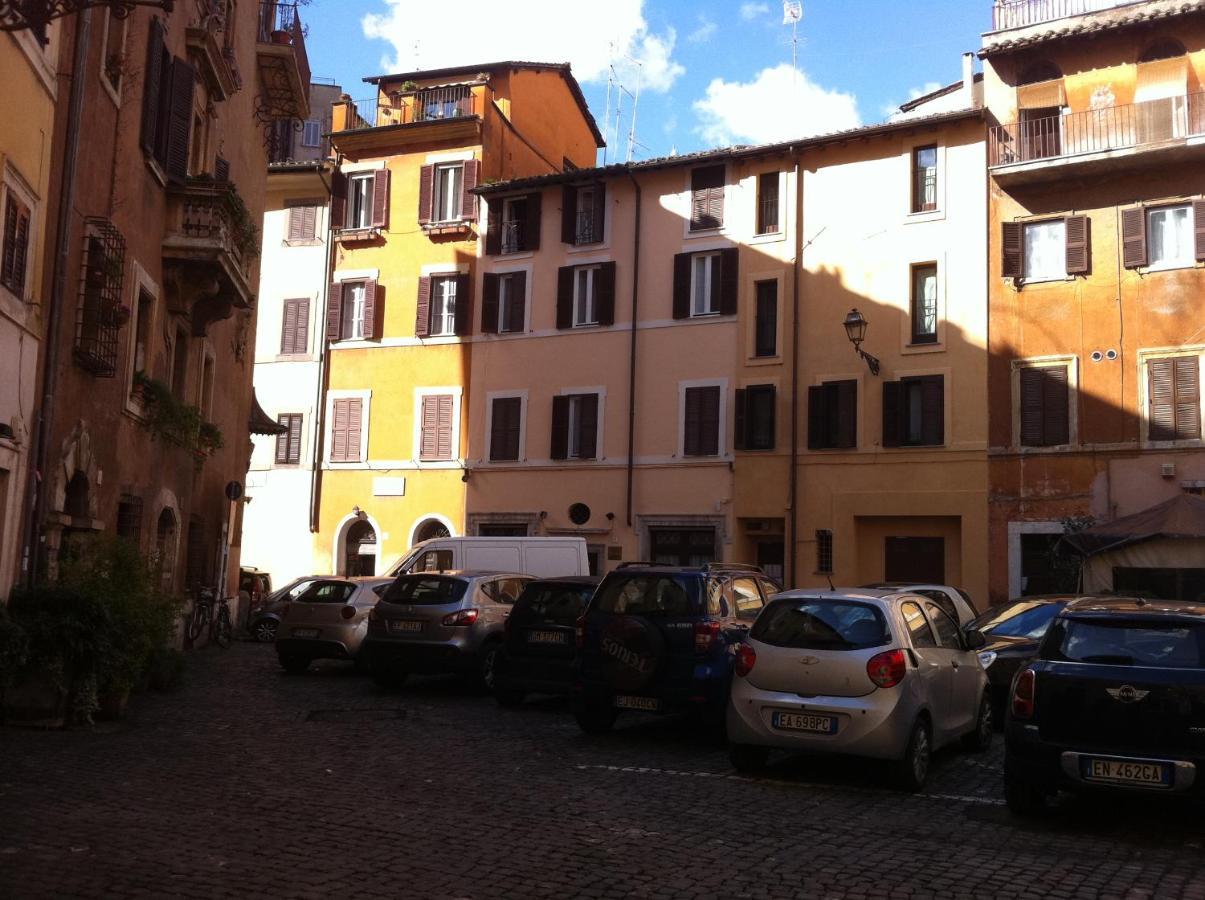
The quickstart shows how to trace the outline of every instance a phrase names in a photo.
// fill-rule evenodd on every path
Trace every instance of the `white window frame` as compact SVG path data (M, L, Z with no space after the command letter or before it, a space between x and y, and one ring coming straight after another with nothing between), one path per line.
M350 230L364 230L372 227L373 188L375 176L375 172L356 172L348 175L347 217L345 227ZM365 202L361 208L361 216L356 216L356 209L355 198L358 185L367 185L364 195Z
M1158 349L1139 349L1138 354L1139 415L1141 426L1141 446L1145 448L1180 448L1205 447L1205 345L1192 345L1181 347ZM1150 409L1148 364L1150 360L1169 358L1173 357L1196 357L1198 362L1198 406L1202 421L1202 438L1184 440L1162 441L1154 441L1150 439Z
M455 325L457 297L457 274L441 273L431 276L431 292L429 312L428 337L442 337L455 336ZM437 305L437 290L444 286L448 289L440 297ZM436 329L437 321L440 326L441 331ZM437 312L441 307L443 312Z
M1022 575L1022 559L1021 536L1025 534L1065 534L1065 526L1059 521L1009 521L1008 526L1008 564L1009 598L1021 598L1023 587L1021 583Z
M1024 270L1022 276L1023 283L1030 284L1065 280L1069 277L1066 268L1066 219L1058 218L1037 220L1023 223L1022 228L1022 239ZM1030 275L1028 270L1031 256L1027 249L1028 241L1027 236L1030 228L1035 228L1045 226L1057 226L1062 229L1063 264L1060 271Z
M503 200L499 228L500 253L504 255L511 255L522 252L517 243L507 243L513 233L507 225L518 222L521 226L522 220L514 218L514 211L519 201L527 200L526 195L516 197L508 197Z
M517 297L514 287L516 275L524 273L517 271L495 273L498 277L498 318L496 323L497 333L502 334L516 334L526 330L526 321L528 306L526 302L526 282L531 279L525 279L524 296L521 298ZM507 328L509 307L518 299L522 299L524 303L524 323L521 330L512 330Z
M360 390L331 390L327 392L323 461L326 468L368 468L369 424L370 420L372 389ZM333 462L330 457L333 445L334 401L341 399L361 399L361 435L358 461L348 462ZM377 538L380 540L380 531Z
M528 402L528 390L507 390L488 392L486 396L485 425L485 452L480 462L489 465L512 465L527 461L526 446L526 433ZM493 418L494 404L495 400L516 398L520 399L519 451L517 460L492 460L491 456L492 452Z
M1195 221L1193 205L1190 201L1147 207L1143 210L1149 261L1146 271L1162 271L1195 267L1197 263L1193 246ZM1156 214L1170 211L1176 209L1185 209L1187 213L1186 224L1186 238L1185 245L1188 254L1180 259L1154 261L1154 243L1153 237L1152 216Z
M751 273L744 275L745 295L751 299L747 305L746 319L746 366L781 365L783 348L783 312L785 277L780 269ZM776 318L776 351L774 355L761 357L756 355L757 325L757 285L761 282L775 282Z
M12 165L6 165L3 172L3 180L0 184L0 247L4 238L4 217L10 192L29 210L29 219L25 260L25 275L21 296L17 296L4 285L0 285L0 296L14 298L23 305L28 303L32 295L34 284L40 274L40 267L36 252L36 237L38 233L40 209L35 194L24 179Z
M604 430L606 399L606 388L601 386L563 388L557 392L559 396L596 395L598 399L597 410L596 443L596 453L595 457L588 459L570 455L571 446L575 432L572 413L573 404L571 402L569 420L567 424L568 432L566 436L566 460L587 463L599 461L605 459L604 448Z
M1012 423L1012 448L1027 455L1064 451L1079 444L1078 424L1079 358L1075 355L1050 355L1013 360L1011 365ZM1021 435L1021 370L1031 368L1049 368L1065 366L1068 370L1068 406L1069 410L1068 433L1068 443L1044 447L1032 447L1022 446Z
M905 177L903 182L906 186L903 201L904 218L906 223L924 222L945 219L947 205L945 196L946 176L946 145L941 138L916 139L906 145L902 157ZM912 211L914 174L913 166L914 152L919 149L936 145L936 159L935 210Z
M212 421L213 407L213 398L216 392L216 385L218 380L217 361L217 356L209 340L207 338L203 343L198 374L197 393L197 405L208 422ZM212 380L208 386L205 385L205 371L207 363L212 364Z
M706 379L684 380L678 382L678 419L676 456L681 459L698 460L723 460L730 459L732 455L729 448L728 412L729 400L728 379ZM717 454L709 457L699 456L687 457L685 453L685 399L687 388L720 387L720 397L718 417Z
M573 327L593 327L599 324L598 311L597 288L598 273L601 269L600 265L577 266L574 271L573 310ZM583 293L583 282L585 289Z
M434 165L432 183L432 211L431 221L437 223L458 221L463 218L463 191L464 163L438 163ZM444 196L448 192L446 177L453 171L458 172L455 184L455 190L451 196Z
M340 341L364 340L366 282L358 279L348 279L340 283L342 309L340 325ZM358 300L355 296L357 287L359 289ZM352 298L349 302L349 288Z
M764 241L783 237L785 233L786 221L786 173L780 170L770 170L756 173L752 178L752 191L754 198L754 209L752 233L752 238ZM762 177L767 175L777 175L778 186L777 211L777 222L778 226L775 230L764 232L758 232L758 219L760 214L761 202L760 189Z
M302 146L309 148L317 148L321 146L322 121L315 119L306 119L303 125ZM311 134L314 136L311 141Z
M107 69L107 62L110 55L110 49L108 45L109 32L113 25L115 18L111 7L106 7L105 12L106 17L102 31L102 41L99 71L98 75L102 85L114 104L120 107L121 103L121 95L125 77L124 71L115 86L109 79ZM116 52L120 54L124 65L125 61L125 50L128 42L129 28L129 17L125 19L115 19L121 31L121 45Z
M463 394L463 386L442 386L440 387L415 387L413 393L413 434L412 463L419 469L444 469L463 468L464 460L460 454L461 446L461 413ZM452 432L451 441L453 456L448 460L434 460L426 461L421 459L422 425L422 414L423 398L429 396L452 396Z
M136 355L136 344L138 333L137 321L140 295L145 293L152 298L152 309L147 331L147 352L150 357L155 335L159 333L160 290L158 285L140 264L136 258L132 262L132 269L127 302L132 310L131 320L127 325L125 379L127 390L125 404L126 411L139 416L144 412L142 402L133 390Z
M699 286L697 276L697 266L701 260L706 261L704 265L705 271L703 281L704 296L709 305L715 297L714 282L717 267L722 254L719 250L714 251L703 251L693 254L691 260L690 313L690 318L706 318L720 315L720 307L703 311L696 311L696 299L698 295Z

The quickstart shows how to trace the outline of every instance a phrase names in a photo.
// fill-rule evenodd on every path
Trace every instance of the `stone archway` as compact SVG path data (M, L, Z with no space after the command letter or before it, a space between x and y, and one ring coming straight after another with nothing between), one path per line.
M350 524L345 533L343 556L346 576L371 576L376 574L379 553L377 532L368 520L359 520Z
M427 519L419 523L414 532L412 544L417 544L427 540L449 537L451 534L450 530L444 522L437 519Z

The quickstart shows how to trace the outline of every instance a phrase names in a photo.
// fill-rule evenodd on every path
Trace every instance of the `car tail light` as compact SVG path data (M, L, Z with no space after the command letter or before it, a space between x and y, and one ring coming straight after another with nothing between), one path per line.
M1031 719L1034 713L1036 694L1036 675L1033 669L1026 668L1019 673L1014 683L1011 704L1011 711L1014 718L1021 719Z
M341 615L343 619L348 620L352 619L356 614L356 608L351 605L345 605L341 610Z
M708 653L719 638L721 627L719 621L712 621L695 622L694 629L695 647L696 653Z
M586 620L586 616L584 615L577 619L575 626L575 645L579 650L583 647L585 642Z
M479 617L479 609L466 609L445 616L441 623L446 626L468 626L473 624Z
M756 652L752 646L742 643L736 647L735 673L739 676L743 677L747 676L754 668L756 661Z
M867 662L867 673L872 682L880 688L890 688L896 686L904 679L907 669L907 659L903 650L897 649L877 654Z

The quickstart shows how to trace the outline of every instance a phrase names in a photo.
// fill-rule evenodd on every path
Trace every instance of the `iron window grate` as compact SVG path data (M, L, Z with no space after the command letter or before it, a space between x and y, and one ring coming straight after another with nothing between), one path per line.
M125 249L124 238L108 219L88 217L85 221L84 249L81 259L80 296L77 308L74 353L77 363L98 377L112 377L116 374L120 328L130 317L130 310L122 301Z
M817 573L823 574L832 573L833 569L833 532L828 529L821 529L816 531L816 557Z

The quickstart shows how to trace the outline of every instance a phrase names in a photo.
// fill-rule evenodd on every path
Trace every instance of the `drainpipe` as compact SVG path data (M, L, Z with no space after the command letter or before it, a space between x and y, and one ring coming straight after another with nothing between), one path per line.
M38 419L33 468L30 473L32 501L26 524L28 568L26 574L27 584L33 585L39 567L41 551L41 525L48 487L45 476L50 426L53 421L58 377L58 363L61 325L66 292L72 228L71 218L74 205L87 54L90 41L92 10L86 7L77 14L70 96L55 240L54 273L45 321L43 369L43 388Z
M642 194L641 186L629 168L627 172L635 191L635 209L633 251L632 297L632 313L630 329L629 372L628 449L626 491L626 522L630 529L633 522L636 381L637 369L637 333L640 257Z
M331 299L329 294L335 249L331 212L333 208L333 177L339 166L339 156L333 161L332 179L329 183L323 176L321 168L318 173L327 191L327 252L325 260L322 291L326 301L321 307L322 313L317 320L323 334L319 359L319 368L315 398L314 430L311 445L313 449L313 467L311 471L311 486L309 531L313 534L319 532L320 500L322 471L325 401L329 371L328 364L330 349L325 333L326 312Z
M795 160L795 205L796 255L792 273L791 362L791 420L788 537L787 568L787 588L797 587L798 527L799 386L800 377L798 345L799 341L800 286L803 262L803 171L801 163L801 152L797 148L794 152Z

